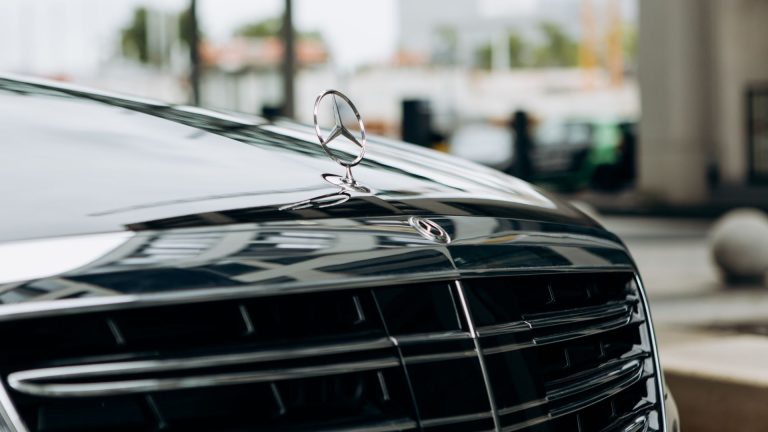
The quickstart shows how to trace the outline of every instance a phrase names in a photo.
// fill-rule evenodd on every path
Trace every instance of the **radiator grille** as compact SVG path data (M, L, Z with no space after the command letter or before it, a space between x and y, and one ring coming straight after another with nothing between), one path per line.
M4 340L0 371L16 409L30 431L244 431L249 430L306 431L564 431L661 430L656 372L646 315L631 272L584 273L482 278L294 294L289 295L70 314L0 323L0 340Z

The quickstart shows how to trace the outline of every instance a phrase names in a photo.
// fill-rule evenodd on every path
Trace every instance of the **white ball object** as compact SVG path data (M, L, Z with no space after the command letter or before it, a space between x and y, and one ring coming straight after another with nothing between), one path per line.
M768 271L768 216L760 210L748 208L734 210L721 217L712 228L710 237L713 259L728 280L758 281L763 279Z

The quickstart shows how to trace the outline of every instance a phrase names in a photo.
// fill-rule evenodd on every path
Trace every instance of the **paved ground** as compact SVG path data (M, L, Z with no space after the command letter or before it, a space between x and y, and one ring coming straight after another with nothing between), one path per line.
M747 432L768 430L768 413L764 406L768 398L768 286L728 286L722 282L710 258L707 235L713 220L627 217L603 217L604 225L624 239L639 266L650 301L667 382L678 402L684 432Z
M635 217L603 217L603 222L606 227L621 237L628 246L640 269L649 298L654 302L677 297L688 297L705 293L717 292L721 287L720 278L710 260L707 236L712 221L696 219L670 219Z
M697 219L673 219L630 217L607 217L603 219L604 225L624 240L638 264L651 305L660 340L664 343L668 333L675 334L682 328L694 330L709 326L750 321L768 321L768 286L729 286L722 281L711 259L708 242L708 233L713 221Z

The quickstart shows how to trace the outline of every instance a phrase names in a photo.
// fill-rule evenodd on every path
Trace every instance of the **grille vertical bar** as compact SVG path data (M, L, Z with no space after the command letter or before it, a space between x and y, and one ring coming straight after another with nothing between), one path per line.
M456 292L460 302L462 312L466 320L474 343L483 377L484 383L486 388L493 417L496 432L501 432L500 422L492 387L485 362L484 355L480 346L479 339L471 312L468 307L463 287L461 281L454 281Z

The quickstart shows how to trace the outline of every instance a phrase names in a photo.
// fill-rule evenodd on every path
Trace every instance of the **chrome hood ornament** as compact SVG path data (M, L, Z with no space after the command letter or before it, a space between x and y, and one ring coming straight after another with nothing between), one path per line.
M330 158L346 169L344 177L328 174L322 175L325 180L342 188L362 192L369 192L370 190L358 184L352 174L352 168L360 163L364 158L366 147L366 135L363 121L355 106L347 96L336 90L330 89L322 92L316 99L313 113L315 132L324 151ZM343 160L332 152L328 144L339 137L344 137L360 148L358 156L351 160ZM318 114L323 100L329 96L332 102L334 125L329 134L324 139L318 120ZM360 132L360 139L343 124L338 102L339 98L346 103L356 117Z

